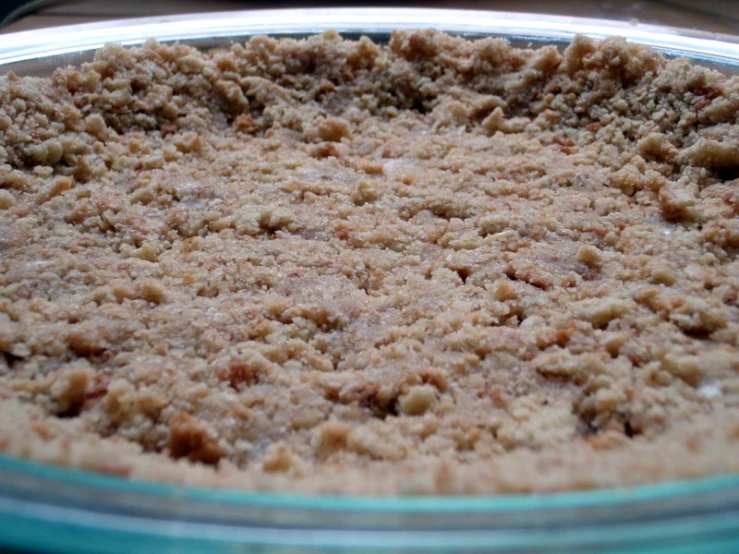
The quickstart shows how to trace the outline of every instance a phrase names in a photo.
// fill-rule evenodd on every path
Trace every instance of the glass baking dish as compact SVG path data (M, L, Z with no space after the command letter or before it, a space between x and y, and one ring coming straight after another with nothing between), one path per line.
M382 498L309 496L184 487L149 483L51 466L0 456L0 548L73 553L186 552L262 552L450 552L707 553L739 552L739 474L623 489L536 495ZM349 38L366 35L379 42L388 41L390 30L431 27L467 37L500 36L518 46L565 45L579 32L596 38L614 35L652 46L669 56L684 56L729 74L739 74L739 38L679 29L578 18L508 13L413 9L324 9L255 11L123 20L0 35L0 69L22 75L47 76L56 66L86 62L100 46L110 42L133 46L153 37L161 41L178 41L203 48L222 47L257 34L297 37L333 28Z

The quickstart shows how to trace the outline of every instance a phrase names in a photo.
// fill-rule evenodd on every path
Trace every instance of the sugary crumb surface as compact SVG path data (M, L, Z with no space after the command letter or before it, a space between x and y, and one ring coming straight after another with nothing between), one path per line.
M613 487L739 471L739 80L614 39L596 42L580 36L561 54L554 47L520 51L497 39L469 40L421 30L395 33L386 47L329 33L299 41L255 37L246 44L204 53L185 46L106 47L82 68L59 69L50 79L2 77L0 90L0 451L15 456L136 478L211 486L344 494L481 494Z

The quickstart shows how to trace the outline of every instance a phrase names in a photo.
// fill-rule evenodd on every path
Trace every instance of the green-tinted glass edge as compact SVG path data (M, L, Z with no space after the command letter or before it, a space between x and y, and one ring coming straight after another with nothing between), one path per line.
M0 470L18 473L46 480L97 489L107 492L138 493L162 497L276 508L336 511L395 512L489 512L557 508L570 508L600 505L614 505L643 500L653 500L687 496L739 487L739 474L722 475L683 481L675 481L625 488L539 494L507 494L491 496L447 496L390 497L323 496L181 486L130 479L36 462L0 455Z

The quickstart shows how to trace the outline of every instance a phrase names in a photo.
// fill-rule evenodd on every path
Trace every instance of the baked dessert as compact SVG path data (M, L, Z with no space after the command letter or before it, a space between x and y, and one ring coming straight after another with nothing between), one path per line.
M553 47L522 51L495 39L469 40L431 31L396 32L387 46L343 39L333 32L298 41L257 37L229 49L201 52L183 45L108 46L80 68L60 69L49 79L5 77L0 80L0 449L4 454L134 478L211 486L343 494L481 494L625 486L739 471L739 124L739 80L616 38L598 42L579 36L562 54Z

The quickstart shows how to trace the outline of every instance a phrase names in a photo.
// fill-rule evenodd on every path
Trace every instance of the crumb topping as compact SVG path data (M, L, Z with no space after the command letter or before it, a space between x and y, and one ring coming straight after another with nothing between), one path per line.
M48 79L0 77L0 451L15 456L136 478L212 486L343 494L483 494L613 487L739 471L739 80L613 37L600 42L579 36L562 53L553 47L519 50L498 39L469 40L431 31L399 32L386 45L346 40L331 32L301 40L256 37L228 49L202 52L183 45L107 46L90 63L58 70Z

